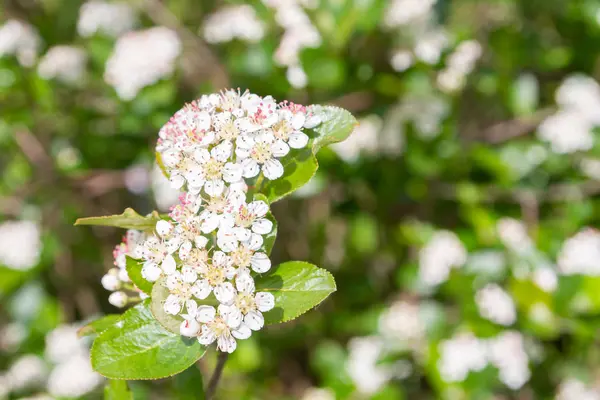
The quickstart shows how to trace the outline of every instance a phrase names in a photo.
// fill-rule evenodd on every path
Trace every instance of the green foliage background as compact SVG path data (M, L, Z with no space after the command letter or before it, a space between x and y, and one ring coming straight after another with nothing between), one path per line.
M240 41L208 46L197 33L206 15L230 2L178 0L130 2L138 10L142 28L164 23L177 30L185 43L176 74L142 90L133 101L122 101L101 77L116 40L100 35L84 39L76 34L79 0L43 0L32 2L5 0L0 8L0 19L16 18L28 21L40 31L43 51L56 44L75 44L88 53L87 79L74 86L40 78L34 68L21 67L14 57L0 57L0 220L35 219L41 223L43 247L39 265L25 273L0 265L0 325L17 321L27 327L24 341L0 352L0 372L23 354L43 354L45 334L60 325L115 312L99 280L112 263L112 249L124 232L108 228L71 226L81 216L119 214L128 206L144 214L156 208L150 190L132 194L126 187L127 168L138 164L152 166L157 131L184 102L229 85L304 104L338 104L358 117L380 116L391 135L379 136L380 143L350 162L328 147L318 153L319 171L309 188L272 206L279 232L273 252L274 265L290 260L305 260L331 271L337 283L337 292L315 310L287 324L272 326L242 342L229 360L219 394L222 399L300 399L309 387L327 388L336 399L551 399L561 382L573 377L591 386L600 379L600 354L596 336L600 321L600 279L592 276L560 276L558 289L550 295L514 273L525 262L530 269L554 264L565 241L586 227L596 227L600 218L599 182L582 171L582 161L600 159L600 140L589 151L558 155L535 135L538 124L555 109L554 92L565 78L577 72L599 78L600 0L437 0L434 17L454 39L435 65L418 62L403 72L395 72L388 61L394 49L403 46L410 31L382 28L387 2L380 0L323 0L307 12L324 39L320 47L303 50L299 58L309 80L305 89L294 89L286 79L285 71L272 60L282 34L273 12L261 2L249 2L270 29L264 39L254 44ZM481 318L474 303L475 292L487 282L496 282L511 294L518 308L518 321L511 327L529 340L531 380L517 391L506 388L491 369L471 374L465 382L449 384L441 380L436 363L439 342L467 329L482 338L495 336L506 329ZM347 374L348 342L355 337L378 335L380 314L396 299L434 304L438 317L421 344L425 360L411 352L393 353L379 363L410 362L409 376L393 377L373 394L361 393ZM456 269L437 292L424 291L417 281L419 251L438 228L456 233L471 255L494 249L505 255L506 267L498 276ZM462 89L448 95L436 88L436 78L458 42L476 39L484 51ZM134 398L192 398L202 383L194 369L179 379L131 383ZM505 216L523 220L536 246L535 255L525 259L506 250L497 234L497 222ZM425 138L417 121L432 113L428 108L411 108L412 116L396 123L399 106L415 98L426 104L436 97L449 107L432 138ZM206 379L216 360L212 351L198 365ZM536 304L544 304L551 315L540 323L530 311ZM115 382L106 388L107 398L116 398L127 389ZM399 140L403 144L397 153L384 151ZM102 398L102 388L84 398ZM542 160L530 155L543 150ZM14 399L32 393L16 393Z

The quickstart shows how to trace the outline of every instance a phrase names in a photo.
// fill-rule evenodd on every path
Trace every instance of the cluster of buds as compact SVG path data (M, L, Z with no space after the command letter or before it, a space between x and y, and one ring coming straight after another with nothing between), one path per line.
M180 333L188 337L196 337L201 344L208 345L216 341L220 351L234 352L237 339L246 339L264 326L263 313L275 307L275 298L270 292L256 292L255 279L272 268L264 238L274 233L274 225L269 213L269 204L253 197L253 190L261 181L281 178L284 174L283 157L293 157L290 153L307 145L310 137L302 130L316 126L321 122L319 117L308 113L305 107L286 102L278 103L271 97L261 97L250 93L230 90L217 94L206 95L179 110L161 130L156 148L172 186L184 192L179 203L171 209L170 218L158 221L154 234L146 238L140 248L139 257L143 263L142 278L163 285L170 291L163 305L165 313L182 317Z

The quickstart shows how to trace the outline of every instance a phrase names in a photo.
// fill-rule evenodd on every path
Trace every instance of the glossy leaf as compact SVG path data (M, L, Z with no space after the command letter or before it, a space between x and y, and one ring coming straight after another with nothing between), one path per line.
M141 271L143 264L139 261L132 258L126 255L126 269L129 277L134 284L143 292L147 294L151 294L153 286L153 283L148 281L142 277Z
M80 328L77 333L79 337L81 337L93 335L100 334L118 322L122 316L122 314L109 314L91 322Z
M335 106L328 106L312 105L308 107L308 111L320 116L322 121L314 130L317 134L313 143L313 152L316 153L322 147L331 144L343 141L353 132L358 123L352 114L346 110Z
M129 389L126 381L122 380L109 380L106 384L104 390L104 400L133 400L133 393Z
M157 222L161 219L158 213L155 211L148 216L144 217L131 208L127 208L122 214L116 215L96 217L79 218L75 223L76 226L81 225L92 225L117 227L127 229L134 229L142 231L153 231Z
M161 326L174 333L179 333L179 328L183 319L169 314L165 312L163 306L165 301L169 294L169 289L164 285L165 278L163 277L154 283L151 295L150 309L152 314Z
M292 193L309 182L316 172L318 168L318 164L316 158L310 149L304 149L295 154L288 155L282 162L284 167L284 174L281 178L274 180L265 180L260 190L267 198L269 203L273 203Z
M139 380L146 379L159 379L172 376L183 371L193 364L204 355L206 349L194 339L188 339L164 329L153 316L150 310L150 299L127 311L118 323L104 331L94 342L91 352L92 365L94 370L107 377L113 379Z
M284 322L294 319L318 305L336 290L334 278L329 272L306 262L292 261L281 264L271 273L256 280L257 291L271 292L275 297L275 308L265 314L265 321L269 324Z

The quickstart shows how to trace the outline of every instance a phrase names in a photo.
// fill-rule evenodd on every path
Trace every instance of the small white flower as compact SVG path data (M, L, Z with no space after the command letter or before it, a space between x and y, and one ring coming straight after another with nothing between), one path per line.
M495 323L506 326L512 325L516 320L516 309L512 298L499 286L495 284L489 284L477 292L475 298L478 309L481 316Z
M268 204L263 201L258 200L247 204L245 202L239 206L237 210L231 214L227 214L221 224L223 232L219 231L221 236L231 232L234 234L236 239L240 241L245 241L250 239L252 233L263 235L269 234L273 228L273 223L265 217L269 210Z
M202 222L201 229L203 233L208 233L212 232L221 226L221 222L227 219L227 215L234 213L245 201L246 194L240 190L231 190L230 187L227 193L219 196L212 197L209 199L205 208L200 214L200 218Z
M164 306L164 311L169 314L176 315L180 313L185 304L188 308L188 315L191 315L195 312L193 311L195 303L191 298L195 294L193 285L196 281L197 277L195 273L192 274L186 273L185 268L181 271L176 271L166 278L165 285L168 289L170 294L165 301Z
M231 305L222 305L221 314L230 326L238 326L242 322L252 330L257 331L261 329L264 325L264 318L261 312L266 312L272 309L276 303L274 297L271 293L265 292L260 292L255 294L255 285L254 281L247 270L237 273L236 282L237 293Z
M221 251L214 251L211 261L203 267L200 267L200 278L195 283L192 289L193 295L200 299L205 299L213 291L215 296L220 303L227 304L231 302L235 295L235 290L230 280L235 276L236 270L232 265L231 258Z
M243 177L250 178L257 176L261 170L267 179L273 180L281 177L284 172L284 168L281 162L276 159L288 155L289 149L289 145L282 140L276 138L272 133L260 133L254 137L250 136L244 136L237 139L236 155L241 159L242 173Z
M118 290L121 286L121 282L119 278L119 270L116 268L112 268L109 272L102 277L101 282L102 286L107 290L112 291Z
M152 235L143 243L142 256L145 261L142 270L142 275L147 276L146 279L150 280L150 278L157 277L157 270L160 269L162 273L169 275L175 272L176 268L176 262L172 254L172 253L178 249L174 242L169 243L169 242Z
M253 232L248 240L239 242L232 242L231 246L227 246L225 251L227 252L231 259L232 265L240 269L250 268L258 273L266 273L271 267L271 262L266 253L257 251L263 246L263 237Z
M216 341L219 350L223 352L232 353L237 347L236 339L248 339L251 335L251 330L243 322L237 326L230 326L223 317L223 305L218 307L218 313L212 306L204 306L198 312L198 320L203 323L201 333L198 338L198 342L203 345L207 346Z
M302 111L293 112L291 108L287 108L279 110L279 120L271 129L275 138L282 140L288 144L292 148L297 149L305 147L308 142L309 138L305 133L301 131L306 121L306 114Z

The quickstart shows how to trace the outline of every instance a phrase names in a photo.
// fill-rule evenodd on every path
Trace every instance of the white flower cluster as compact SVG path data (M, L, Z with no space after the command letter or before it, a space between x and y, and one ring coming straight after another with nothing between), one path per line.
M561 85L555 94L555 98L559 108L557 112L544 120L537 130L539 138L550 143L552 150L556 153L565 154L589 150L593 147L594 141L593 128L600 125L600 85L592 78L582 75L575 75L566 79Z
M463 88L466 82L466 78L473 70L476 63L482 55L482 49L480 44L474 40L468 40L459 44L454 52L446 59L446 67L439 74L437 78L437 82L440 89L444 92L454 92Z
M124 100L131 100L145 87L153 84L165 77L171 76L175 69L175 62L181 51L182 47L180 39L174 31L165 27L159 26L140 31L129 32L118 39L113 52L107 62L104 79L108 84L114 87L119 97Z
M0 243L3 243L0 247L0 264L12 269L24 271L32 268L36 266L40 259L42 247L40 227L36 222L30 221L7 221L0 224Z
M97 33L101 33L113 37L117 37L126 32L130 31L135 26L137 19L134 10L125 2L107 2L96 0L86 2L82 5L79 11L79 17L77 25L77 32L83 37L88 37Z
M252 43L260 41L264 37L265 31L265 27L261 20L257 17L255 9L251 6L247 4L241 5L227 6L220 9L214 13L208 16L204 24L203 31L204 37L208 43L218 43L229 42L235 39L238 39Z
M352 338L348 344L349 352L346 367L348 374L356 386L359 392L366 395L371 395L375 393L393 377L393 371L389 366L377 364L384 350L384 341L378 336Z
M35 63L40 45L40 37L33 27L27 24L17 20L8 20L5 24L0 27L0 57L7 55L15 55L21 66L30 67Z
M592 229L587 229L580 232L565 242L558 256L558 263L559 271L565 275L572 275L577 274L595 276L600 276L600 267L597 262L600 258L600 232Z
M84 77L87 55L83 49L76 47L63 45L59 45L49 49L39 62L37 71L40 76L45 79L56 79L69 84L77 83Z
M476 292L475 301L481 316L491 321L500 325L507 326L511 325L516 321L517 315L516 308L513 299L501 287L496 284L489 284Z
M421 280L426 286L433 287L445 282L449 277L452 268L461 267L467 262L467 252L464 246L458 237L453 233L449 231L438 231L434 235L424 248L419 251L419 276Z
M262 313L273 309L275 298L270 292L256 292L254 276L267 272L271 267L264 238L273 234L274 224L268 217L269 205L261 200L247 201L248 183L258 185L264 179L272 180L280 178L285 171L281 160L293 149L305 147L310 139L302 129L316 127L321 118L308 113L305 107L286 102L278 103L271 97L260 97L251 93L229 90L218 94L206 95L180 109L160 131L157 148L172 186L183 191L179 203L171 209L170 220L161 220L156 225L155 234L146 238L139 248L131 249L129 241L115 251L117 269L105 277L109 287L117 287L127 280L121 277L124 254L137 253L132 256L143 260L142 277L151 282L160 281L170 292L163 305L166 313L183 317L180 329L182 336L197 337L201 344L208 345L216 341L221 352L234 352L237 339L245 339L265 325ZM216 307L198 303L210 297L220 304Z
M397 301L384 311L379 320L379 330L384 337L392 339L393 343L404 348L412 348L420 345L422 340L426 333L426 328L421 313L419 303L410 303L406 301Z
M447 382L460 382L465 380L471 372L480 372L490 364L499 370L499 379L508 387L514 390L521 388L531 377L531 372L529 368L529 358L525 351L525 345L522 335L515 331L506 331L491 339L481 339L476 337L471 333L462 333L450 339L443 341L440 345L440 358L438 362L438 366L442 379Z
M589 387L583 382L577 379L573 378L569 378L560 384L555 400L600 400L600 390L595 387Z
M110 269L103 277L101 281L104 288L112 292L109 298L109 303L116 307L123 308L129 303L130 299L125 290L139 292L139 297L144 298L146 295L138 290L132 283L128 275L126 268L126 256L139 260L142 256L142 245L147 237L144 233L134 230L128 230L122 242L116 246L113 251L114 263L115 267Z

